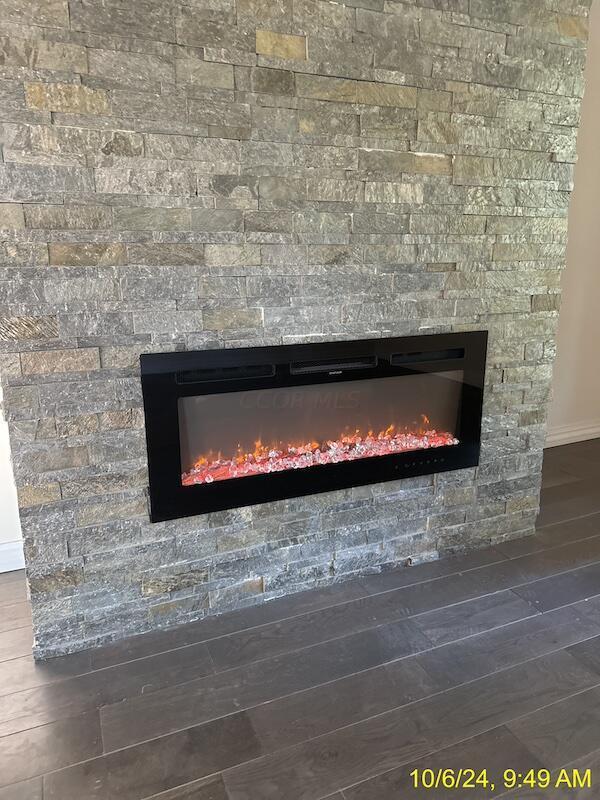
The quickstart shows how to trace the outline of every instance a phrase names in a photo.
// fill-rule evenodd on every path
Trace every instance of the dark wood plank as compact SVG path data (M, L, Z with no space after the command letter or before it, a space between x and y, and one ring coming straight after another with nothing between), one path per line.
M7 572L0 573L0 586L9 583L16 582L20 582L24 584L26 580L25 569L15 570Z
M541 496L541 510L537 524L542 525L574 519L592 514L600 513L600 495L597 491L598 475L591 477L589 473L584 480L552 487L548 489L542 489Z
M600 617L588 615L582 611L580 606L573 606L533 617L460 641L417 655L416 660L439 685L449 688L547 654L595 636L600 629Z
M573 657L562 650L457 687L416 704L419 719L439 748L446 746L458 735L460 739L476 735L532 711L596 684L598 676L578 663Z
M563 545L566 543L578 541L582 539L600 535L600 514L594 514L544 526L539 524L537 527L536 536L548 547L555 547Z
M6 786L97 756L102 750L98 713L94 712L64 720L0 738L0 785Z
M0 632L12 630L17 628L28 627L31 629L31 612L29 603L25 601L4 605L0 607Z
M140 800L221 771L226 768L260 756L262 750L246 714L240 713L133 747L108 754L83 763L44 776L44 800Z
M435 646L441 645L536 615L538 612L528 603L509 590L489 595L460 603L417 616L413 621Z
M464 739L481 734L516 717L594 685L598 678L566 653L560 651L407 706L375 717L225 771L224 780L231 800L256 800L284 797L288 800L313 800L382 773Z
M361 671L431 647L430 642L410 621L400 621L390 628L365 631L343 639L327 642L303 651L300 658L297 653L287 654L234 669L177 687L171 688L103 708L101 713L104 739L107 746L113 748L123 747L153 736L158 736L185 726L197 724Z
M49 683L45 685L6 695L0 703L0 736L79 714L113 703L120 703L129 698L148 695L165 687L181 684L212 673L214 668L205 644L199 644L170 653L162 654L75 677Z
M221 775L217 775L206 779L202 779L188 784L153 795L144 800L228 800L223 780Z
M568 648L568 652L587 667L600 675L600 635L575 645Z
M27 602L27 589L25 580L22 578L0 583L0 609L6 605L10 605L21 602Z
M437 686L419 665L410 660L397 661L393 669L383 666L301 692L259 706L248 712L266 753L301 742L425 697L437 690Z
M498 544L497 548L509 559L517 558L544 550L546 547L543 542L537 534L510 540Z
M600 564L592 564L592 565L533 582L515 589L518 595L532 604L536 608L544 612L582 600L600 595Z
M0 662L6 661L31 654L33 643L33 634L30 625L12 630L6 631L0 633Z
M518 558L512 559L508 563L515 566L519 571L522 584L552 576L588 565L600 562L600 537L592 537L557 547L549 548L542 551ZM518 584L513 584L512 588Z
M596 688L555 703L536 712L509 723L508 727L527 748L539 758L548 769L556 769L597 750L600 739L600 689Z
M424 755L433 749L424 732L409 711L402 710L381 715L362 723L345 728L273 754L225 772L224 777L230 800L274 800L279 797L288 800L312 800L332 794L344 786L395 767L400 763L410 761Z
M0 800L43 800L42 789L42 777L37 777L30 780L13 784L0 789Z
M100 704L98 694L93 676L87 675L43 687L7 695L0 700L0 737L25 731L34 728L78 716L87 712L94 712Z
M600 535L600 514L594 514L589 516L565 522L561 522L542 527L538 527L535 535L511 540L497 545L497 549L509 558L514 558L551 548L558 547Z
M422 770L427 768L435 770L448 768L479 771L486 770L490 779L495 785L495 790L479 785L462 791L473 800L484 800L490 797L495 797L504 792L502 778L505 769L526 772L543 766L506 727L499 727L490 731L427 756L423 759L415 761L344 790L345 800L398 800L402 798L430 798L434 800L445 800L456 793L446 788L416 788L410 774L415 769Z
M91 654L89 650L43 662L35 662L31 654L5 661L0 663L0 697L19 691L49 684L91 671Z
M579 480L587 480L591 475L595 477L600 475L600 461L598 439L586 441L547 449L544 454L544 472L550 470L551 474L555 473L559 470Z

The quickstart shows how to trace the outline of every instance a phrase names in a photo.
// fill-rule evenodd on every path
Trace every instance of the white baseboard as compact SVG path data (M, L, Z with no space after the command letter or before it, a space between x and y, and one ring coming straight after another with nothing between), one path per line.
M546 438L546 447L550 447L579 442L600 437L600 419L560 426L548 430Z
M22 541L12 541L14 542L0 543L0 573L23 569L25 565L24 558Z

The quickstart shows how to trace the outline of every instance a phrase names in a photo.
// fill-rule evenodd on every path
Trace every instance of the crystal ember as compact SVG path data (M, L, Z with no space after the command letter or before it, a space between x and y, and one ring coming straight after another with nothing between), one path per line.
M459 442L452 433L426 428L430 421L424 416L424 426L413 432L397 429L392 425L378 433L357 431L341 434L337 439L321 442L311 441L300 444L284 444L280 442L268 446L257 440L253 452L243 452L240 448L234 457L224 457L220 454L209 454L198 458L190 470L182 474L182 485L187 486L269 473L351 461L365 458L395 454L410 451L457 445Z

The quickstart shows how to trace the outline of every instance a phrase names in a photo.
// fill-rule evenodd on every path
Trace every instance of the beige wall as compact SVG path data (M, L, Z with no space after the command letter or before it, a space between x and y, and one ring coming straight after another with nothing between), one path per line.
M590 38L586 71L587 85L582 107L582 119L578 142L579 159L575 173L575 190L572 197L569 215L569 242L567 252L567 268L563 277L563 300L559 325L558 355L554 373L554 398L550 413L547 440L550 445L600 436L600 0L594 0L591 16Z
M17 498L16 491L10 458L10 452L7 426L0 414L0 572L9 571L23 567L23 558L20 527L17 506Z

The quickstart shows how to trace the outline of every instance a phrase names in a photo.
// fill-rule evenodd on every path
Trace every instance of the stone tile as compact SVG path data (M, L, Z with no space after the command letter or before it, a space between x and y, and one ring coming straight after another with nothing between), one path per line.
M109 110L109 100L105 91L90 89L84 86L64 84L25 83L26 100L28 107L33 109L56 112L87 114L106 114Z
M95 348L85 348L81 349L58 350L22 353L21 360L23 374L44 374L93 371L100 368L99 350Z
M302 36L278 33L274 31L260 29L256 31L256 52L263 55L283 59L306 60L306 38Z

